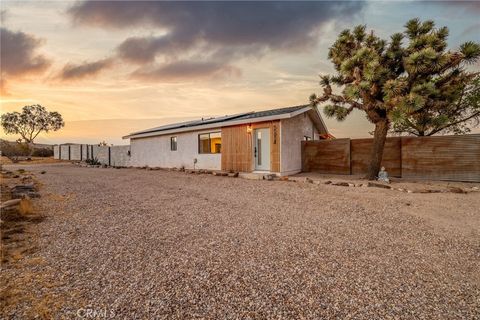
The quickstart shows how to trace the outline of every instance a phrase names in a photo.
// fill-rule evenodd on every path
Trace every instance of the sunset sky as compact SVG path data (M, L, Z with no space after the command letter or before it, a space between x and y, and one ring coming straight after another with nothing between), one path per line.
M448 26L450 30L449 45L453 50L467 40L480 41L480 2L362 1L339 2L181 2L31 1L1 1L1 113L19 111L25 105L38 103L63 115L67 125L61 131L41 136L37 142L48 143L77 142L127 144L121 136L133 131L168 123L206 116L214 116L286 106L306 104L311 93L319 92L318 75L334 71L327 58L328 48L341 30L363 23L383 38L402 30L406 21L412 18L433 19L438 26ZM328 130L337 137L368 137L371 126L361 113L355 113L342 123L326 118Z

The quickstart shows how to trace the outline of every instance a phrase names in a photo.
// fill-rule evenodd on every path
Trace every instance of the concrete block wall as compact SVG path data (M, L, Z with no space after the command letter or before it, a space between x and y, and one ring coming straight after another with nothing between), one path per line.
M107 146L94 146L94 152L95 156L101 164L103 164L110 165L109 160L109 147Z
M63 160L69 160L69 149L70 145L60 145L60 159Z
M130 157L129 153L130 149L130 145L125 145L121 146L114 146L110 147L111 157L111 165L114 166L126 167L130 166Z
M75 144L73 145L69 145L70 149L70 160L80 161L81 160L80 155L81 157L81 153L80 149L81 145Z
M130 145L116 146L104 146L80 144L70 144L68 145L58 145L54 146L54 158L57 159L77 161L83 161L96 158L100 163L112 166L118 166L125 167L130 166Z
M84 161L88 159L87 157L88 155L88 145L84 144L82 144L81 147L81 161Z

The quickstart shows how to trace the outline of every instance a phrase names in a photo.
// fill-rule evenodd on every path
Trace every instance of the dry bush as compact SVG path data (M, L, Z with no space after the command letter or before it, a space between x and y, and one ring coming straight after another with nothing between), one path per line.
M10 142L5 140L1 140L0 143L0 147L2 154L2 156L4 156L8 158L13 162L18 162L19 158L22 157L26 157L30 155L30 148L28 144L19 142Z
M34 212L32 204L30 199L28 199L24 198L26 199L21 199L19 206L19 213L22 215L32 215Z

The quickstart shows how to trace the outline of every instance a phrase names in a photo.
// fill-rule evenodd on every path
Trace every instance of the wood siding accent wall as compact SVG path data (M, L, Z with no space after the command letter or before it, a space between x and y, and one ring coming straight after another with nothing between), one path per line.
M240 125L238 126L222 127L221 168L222 170L229 171L250 172L252 168L252 139L251 134L247 133L247 125Z
M439 180L469 181L474 182L480 182L480 134L473 134L471 135L443 136L429 137L406 137L402 138L402 176L409 178L423 178Z
M441 180L480 182L480 134L465 135L424 137L402 137L388 138L386 143L383 164L390 176L400 176L406 178ZM310 141L302 143L302 170L331 174L365 174L367 169L373 139L336 139L321 141Z
M335 140L313 141L302 141L302 171L313 171L321 173L340 174L350 174L350 139L333 139Z
M236 126L222 127L222 147L221 152L222 156L221 165L222 170L229 171L250 172L254 170L253 155L253 139L252 135L254 130L260 128L270 128L270 166L272 172L280 172L280 121L272 121L270 122L252 123L252 133L247 132L247 125L240 125Z
M373 139L353 139L351 142L351 174L366 174L371 154L373 143ZM390 176L401 177L402 173L401 164L401 137L393 137L391 138L387 138L385 145L382 164L386 169Z

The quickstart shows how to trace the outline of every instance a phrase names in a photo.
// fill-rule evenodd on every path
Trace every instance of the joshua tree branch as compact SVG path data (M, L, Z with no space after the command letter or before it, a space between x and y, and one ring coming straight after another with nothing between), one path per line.
M433 135L447 128L452 126L469 120L478 116L480 116L480 111L479 111L472 114L467 117L462 119L448 124L444 126L438 128L432 131L428 134L427 134L428 136Z

